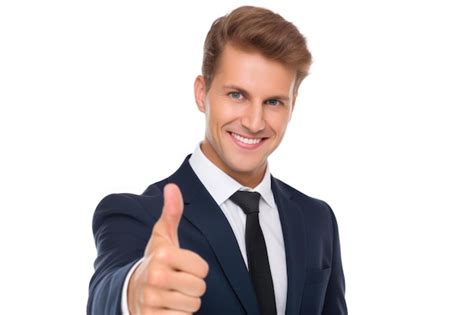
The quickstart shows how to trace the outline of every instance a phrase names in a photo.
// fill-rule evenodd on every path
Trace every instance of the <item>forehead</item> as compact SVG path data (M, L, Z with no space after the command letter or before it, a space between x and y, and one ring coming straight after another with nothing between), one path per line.
M212 84L217 88L228 85L232 85L241 87L251 92L257 93L275 94L273 93L284 94L289 94L293 89L296 78L296 71L280 62L267 58L257 51L251 50L245 50L230 44L226 44L219 59Z

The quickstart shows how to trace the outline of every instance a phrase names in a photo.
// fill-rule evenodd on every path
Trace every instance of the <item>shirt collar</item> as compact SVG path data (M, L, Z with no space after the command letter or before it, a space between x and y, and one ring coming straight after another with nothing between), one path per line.
M205 156L200 147L199 143L189 160L191 167L199 179L220 207L233 194L238 190L253 191L260 193L264 201L272 208L276 209L276 206L271 188L271 175L269 169L268 162L264 176L261 182L253 189L242 185L219 168L214 164Z

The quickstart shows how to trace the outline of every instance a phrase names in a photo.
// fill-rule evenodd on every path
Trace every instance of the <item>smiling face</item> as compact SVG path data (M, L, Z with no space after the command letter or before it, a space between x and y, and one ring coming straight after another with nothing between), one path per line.
M203 76L197 76L195 83L195 97L199 110L206 114L206 133L201 148L206 157L218 167L243 185L251 187L255 187L262 179L266 168L268 156L277 148L283 137L292 113L295 97L293 92L296 78L296 71L287 67L281 63L267 58L255 51L245 51L227 43L219 59L218 65L210 87L207 91Z

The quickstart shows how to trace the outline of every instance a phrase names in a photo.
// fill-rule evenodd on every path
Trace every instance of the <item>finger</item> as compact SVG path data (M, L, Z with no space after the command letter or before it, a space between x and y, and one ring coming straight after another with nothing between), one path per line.
M189 296L194 297L200 297L205 294L206 288L206 282L201 278L195 276L191 274L183 272L175 272L173 276L174 281L170 281L169 286L170 284L170 289L181 292Z
M152 287L149 287L146 293L145 303L147 306L156 307L177 311L193 313L198 311L201 305L201 299L196 297L191 297L185 294L175 291L168 291L158 290Z
M171 265L175 269L187 273L189 273L199 278L203 279L207 276L209 269L208 263L198 254L190 250L184 249L180 249L178 254L175 259Z
M142 310L141 314L154 315L192 315L192 313L188 312L184 312L175 310L165 309L157 307L144 307Z
M177 291L192 297L201 297L205 293L206 289L206 284L204 280L193 275L185 272L177 271L164 267L160 268L161 269L156 268L149 270L149 284L157 289L166 290L172 290Z
M183 202L181 193L177 185L173 184L167 184L164 188L164 203L161 215L154 227L153 232L154 235L163 237L168 240L172 244L179 247L178 231L178 227L183 211Z
M165 266L172 269L172 270L186 272L202 279L207 276L209 269L207 262L199 255L193 251L171 246L158 246L154 253L152 265L148 268L153 269L159 269Z

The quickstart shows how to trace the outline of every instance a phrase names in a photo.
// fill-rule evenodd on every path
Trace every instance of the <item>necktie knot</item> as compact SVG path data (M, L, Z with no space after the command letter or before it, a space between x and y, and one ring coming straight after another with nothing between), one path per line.
M259 209L259 204L260 196L261 196L258 192L242 191L236 191L230 198L231 202L232 201L240 207L248 216L248 214L257 213L258 215Z

